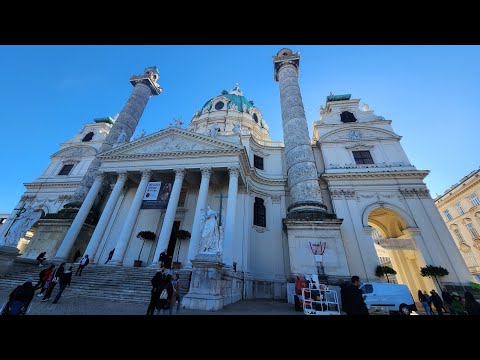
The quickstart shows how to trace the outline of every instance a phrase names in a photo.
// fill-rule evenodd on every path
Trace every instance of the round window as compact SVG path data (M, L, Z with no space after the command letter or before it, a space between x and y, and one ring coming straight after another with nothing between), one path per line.
M253 119L254 119L256 123L258 123L258 119L257 114L254 113L253 115Z
M216 110L220 110L223 109L224 105L225 104L221 101L220 101L215 104L215 108Z

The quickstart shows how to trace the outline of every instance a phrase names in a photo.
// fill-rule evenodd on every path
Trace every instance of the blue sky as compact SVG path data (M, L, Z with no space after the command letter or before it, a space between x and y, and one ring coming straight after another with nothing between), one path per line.
M301 52L300 84L309 126L319 118L319 111L329 93L342 94L349 93L367 103L376 114L391 120L394 131L403 137L401 142L411 162L419 169L432 171L425 180L433 196L441 193L480 165L477 155L479 129L478 118L480 107L478 88L480 81L480 46L319 46L315 45L197 46L96 46L0 46L0 116L2 133L1 148L0 213L10 213L24 192L23 183L35 180L49 164L49 156L59 150L59 146L95 118L115 115L120 112L131 92L130 76L142 74L145 67L157 65L160 73L160 83L164 90L160 96L151 98L137 128L137 132L145 128L147 135L162 129L175 118L181 117L187 125L193 114L209 99L219 94L223 89L231 90L237 82L247 98L254 101L269 126L272 140L283 140L278 84L273 79L272 57L282 46Z

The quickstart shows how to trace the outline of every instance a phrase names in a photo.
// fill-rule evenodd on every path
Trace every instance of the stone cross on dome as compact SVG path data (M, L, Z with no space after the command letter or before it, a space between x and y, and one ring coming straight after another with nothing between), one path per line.
M234 94L236 95L243 96L243 92L240 90L239 85L240 84L236 83L235 88L230 91L230 94Z

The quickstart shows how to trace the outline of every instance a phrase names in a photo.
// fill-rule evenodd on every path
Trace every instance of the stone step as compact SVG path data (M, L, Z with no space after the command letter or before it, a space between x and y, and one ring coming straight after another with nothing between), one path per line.
M151 279L158 270L149 268L134 268L89 264L83 271L81 276L76 276L75 273L77 266L74 264L71 286L66 289L63 296L69 297L80 296L84 296L135 303L148 303L150 299L151 283ZM22 262L24 263L16 263L10 273L0 278L0 286L9 289L13 289L24 282L27 277L33 277L34 286L39 279L39 272L46 267L39 267L35 264ZM181 290L182 295L188 292L188 288ZM188 283L189 271L187 277L181 281ZM57 290L54 290L52 295L55 296Z

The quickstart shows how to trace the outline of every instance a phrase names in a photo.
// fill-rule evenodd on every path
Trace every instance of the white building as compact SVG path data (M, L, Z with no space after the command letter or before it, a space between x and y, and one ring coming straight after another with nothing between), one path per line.
M129 142L149 97L161 94L156 68L148 68L144 75L132 77L133 93L117 119L105 118L85 125L54 154L48 167L34 182L25 184L26 191L16 208L31 205L45 214L36 224L35 234L23 251L22 258L35 258L41 250L58 260L71 260L76 250L88 254L93 262L102 265L111 249L116 248L111 265L132 267L139 254L144 266L156 266L160 254L164 249L188 271L199 251L202 230L201 211L209 205L219 213L219 223L223 241L220 271L224 274L216 294L227 304L245 296L251 298L285 298L287 281L300 274L318 272L314 254L324 248L322 259L325 274L330 282L348 280L353 274L365 281L385 281L374 276L375 269L380 263L372 235L373 228L382 236L377 241L389 255L398 282L408 284L412 293L437 287L432 280L420 277L420 267L429 264L446 267L450 274L441 280L447 284L469 283L471 276L432 200L423 179L429 174L427 170L418 170L410 163L390 122L347 95L329 96L318 120L313 123L313 136L309 135L298 85L299 54L283 48L274 58L275 78L279 82L285 142L270 139L268 121L237 86L210 99L196 112L186 128L176 125ZM155 183L160 182L162 190L171 190L168 203L148 202L147 185L156 197ZM135 236L144 229L156 232L156 241L144 243ZM175 234L180 229L191 232L191 240L178 241ZM199 285L193 277L191 288ZM0 238L5 239L5 233L0 230Z

